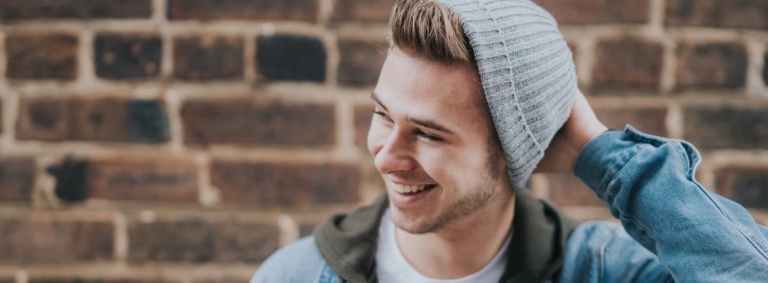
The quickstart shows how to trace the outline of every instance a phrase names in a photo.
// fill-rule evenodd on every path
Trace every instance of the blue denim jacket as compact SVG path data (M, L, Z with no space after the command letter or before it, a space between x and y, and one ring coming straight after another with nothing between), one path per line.
M768 282L768 228L758 225L747 211L738 204L706 190L694 180L694 173L701 157L694 147L687 142L667 139L644 134L628 126L624 132L614 131L606 132L588 143L577 160L574 173L591 188L608 205L612 215L621 221L621 225L607 222L588 222L582 224L568 237L564 262L556 277L544 282ZM338 275L328 267L317 248L313 237L306 237L274 253L259 269L250 283L275 282L338 282Z

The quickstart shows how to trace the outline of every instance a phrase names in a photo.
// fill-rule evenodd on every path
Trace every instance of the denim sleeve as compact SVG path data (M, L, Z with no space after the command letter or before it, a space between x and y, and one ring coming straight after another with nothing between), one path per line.
M624 132L612 131L600 135L586 145L577 160L574 171L608 206L613 216L619 219L629 235L658 257L659 261L670 271L675 282L768 282L768 229L757 224L748 212L740 205L705 189L694 180L694 173L701 157L692 145L687 142L662 138L643 134L629 126ZM622 272L617 270L605 272Z

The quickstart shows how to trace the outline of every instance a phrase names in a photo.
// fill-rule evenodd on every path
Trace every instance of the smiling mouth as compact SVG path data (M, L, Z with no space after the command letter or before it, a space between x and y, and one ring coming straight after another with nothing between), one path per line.
M395 191L402 194L414 194L429 190L436 187L437 186L436 184L424 185L407 185L393 184L392 188Z

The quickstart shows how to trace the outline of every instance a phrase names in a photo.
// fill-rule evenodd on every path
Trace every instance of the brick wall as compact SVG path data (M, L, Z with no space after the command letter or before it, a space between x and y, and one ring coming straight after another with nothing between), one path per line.
M364 146L371 106L368 97L385 56L383 37L392 0L0 0L0 282L246 282L266 255L306 234L332 212L345 211L375 198L382 185ZM617 129L628 123L648 133L689 140L702 151L705 159L696 176L704 186L748 206L762 224L768 224L768 30L768 0L724 1L704 0L536 0L556 16L575 56L580 85L605 123ZM580 220L611 218L599 201L575 178L563 175L535 175L531 182L535 195L552 200Z

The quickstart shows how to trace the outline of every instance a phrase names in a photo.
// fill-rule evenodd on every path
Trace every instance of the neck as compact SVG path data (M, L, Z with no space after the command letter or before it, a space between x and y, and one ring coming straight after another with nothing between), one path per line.
M439 232L420 235L411 234L397 228L396 237L399 249L405 258L418 272L427 277L435 279L456 279L468 276L480 270L493 260L508 239L514 215L514 204L515 196L508 188L495 197L490 204L470 215L458 220Z

